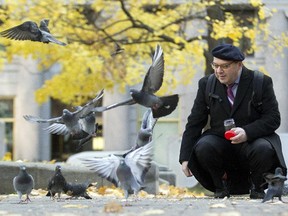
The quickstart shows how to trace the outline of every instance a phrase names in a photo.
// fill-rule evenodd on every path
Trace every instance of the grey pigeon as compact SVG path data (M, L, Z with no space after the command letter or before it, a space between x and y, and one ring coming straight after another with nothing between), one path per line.
M116 42L114 43L115 45L114 51L110 54L112 57L117 55L121 53L123 53L124 49Z
M38 26L35 22L31 21L27 21L19 25L6 30L0 32L0 35L7 38L17 40L26 40L37 41L45 43L55 43L59 45L65 46L66 44L65 43L58 40L53 36L51 35L49 30L48 27L49 21L48 19L45 19L41 20L39 28Z
M51 196L49 197L54 199L54 198L57 192L58 198L59 200L61 196L62 191L63 193L65 189L67 184L66 180L62 174L61 170L61 166L59 165L57 165L55 169L54 175L49 179L47 190L48 188L48 194L47 192L46 196Z
M66 135L70 134L72 137L72 139L79 140L81 145L82 145L94 136L96 136L97 127L95 124L96 119L95 118L95 112L92 111L95 107L99 105L99 101L103 96L103 90L101 90L95 98L83 106L78 106L76 111L72 112L64 108L62 116L57 117L49 119L44 119L37 117L29 115L23 115L24 119L30 122L45 123L54 123L45 129L50 133L61 135Z
M125 158L120 156L120 157L113 155L113 154L108 157L101 158L83 159L82 160L85 165L102 177L113 183L117 187L123 188L126 201L131 191L133 191L135 195L143 188L144 184L144 179L146 174L150 168L153 155L153 143L151 142L144 146L137 149L127 154Z
M124 156L132 151L133 151L147 144L152 141L152 136L154 127L158 119L153 118L152 111L151 107L150 109L149 107L144 113L142 119L141 126L138 132L137 137L135 144L128 152L124 154Z
M275 174L269 173L264 173L263 176L266 182L267 184L268 182L268 189L266 193L264 199L263 197L262 203L266 202L267 201L272 200L273 203L273 197L278 197L279 200L283 202L281 197L283 196L284 183L287 179L283 174L282 168L278 167L275 170Z
M153 113L153 118L157 118L165 116L169 114L175 110L177 106L179 98L178 94L168 96L160 97L156 96L155 94L160 88L162 86L164 73L164 62L163 51L159 44L157 45L156 50L152 59L152 64L149 69L145 76L143 84L141 90L130 89L130 94L132 98L125 101L113 104L106 107L99 107L94 110L102 112L119 106L128 105L139 104L146 107L151 108Z
M26 166L25 165L21 165L20 168L20 170L18 175L14 177L13 182L13 186L19 197L20 201L19 203L31 201L29 197L30 194L35 184L32 175L28 174L26 170ZM23 194L26 194L26 198L23 202L21 199Z
M73 198L84 197L86 199L92 199L88 194L86 189L94 185L90 184L91 183L67 183L65 188L64 191L65 193Z

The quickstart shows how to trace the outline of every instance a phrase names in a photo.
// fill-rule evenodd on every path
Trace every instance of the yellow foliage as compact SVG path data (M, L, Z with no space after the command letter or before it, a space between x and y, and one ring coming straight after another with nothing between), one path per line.
M151 0L136 1L128 0L123 2L123 6L120 1L107 1L103 0L93 1L89 4L84 0L78 1L40 0L16 0L7 2L0 9L1 31L20 24L25 21L30 20L34 21L38 24L44 18L50 18L49 27L51 34L68 45L64 47L54 44L44 44L40 42L22 41L15 41L0 37L0 43L6 48L0 51L0 67L7 61L11 62L14 56L22 56L26 58L32 58L39 62L39 71L44 71L55 65L60 65L59 72L50 79L45 81L42 87L35 92L36 99L40 104L45 103L50 97L68 104L82 104L88 98L93 97L101 89L112 90L115 85L119 87L119 91L125 92L127 86L133 86L141 83L151 63L151 55L158 43L163 47L165 62L165 74L163 86L158 94L166 94L170 92L180 84L190 84L195 72L205 69L205 58L204 54L207 49L207 43L202 39L207 37L205 26L190 26L189 21L193 20L193 15L197 16L197 21L202 13L202 21L213 26L211 36L215 39L231 38L236 45L242 37L247 37L253 41L257 35L256 30L265 31L265 27L259 24L257 29L244 28L238 24L232 13L226 13L223 21L213 20L205 14L206 8L216 5L215 1L185 1L177 5L167 1ZM267 16L260 0L250 0L250 4L259 10L259 17ZM122 54L112 57L110 55L114 48L114 41L118 42L125 50ZM191 29L196 35L191 39L190 33Z

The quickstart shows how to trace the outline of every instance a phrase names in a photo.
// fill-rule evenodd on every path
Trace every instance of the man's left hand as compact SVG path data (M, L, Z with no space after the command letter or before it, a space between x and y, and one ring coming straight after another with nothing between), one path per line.
M236 135L234 137L230 138L232 144L239 144L247 141L247 137L246 133L244 129L239 127L234 128L230 129L236 133Z

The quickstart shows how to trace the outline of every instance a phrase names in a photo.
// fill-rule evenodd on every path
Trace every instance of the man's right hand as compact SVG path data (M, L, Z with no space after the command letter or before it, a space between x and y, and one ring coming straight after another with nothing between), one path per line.
M189 177L193 176L192 172L191 171L188 167L188 161L183 161L182 164L182 170L187 177Z

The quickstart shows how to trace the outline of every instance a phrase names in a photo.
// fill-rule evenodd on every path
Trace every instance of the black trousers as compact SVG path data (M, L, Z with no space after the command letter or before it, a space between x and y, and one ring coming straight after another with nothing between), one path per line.
M272 146L267 140L260 138L250 143L246 142L241 144L231 144L231 142L222 137L214 135L205 135L199 139L195 146L195 153L196 159L201 167L210 175L213 181L215 188L220 190L223 189L223 183L222 179L224 174L226 173L229 180L229 173L238 172L238 174L248 174L252 183L257 190L260 187L264 181L263 177L263 173L268 172L274 173L275 168L279 165L279 162L275 151Z

